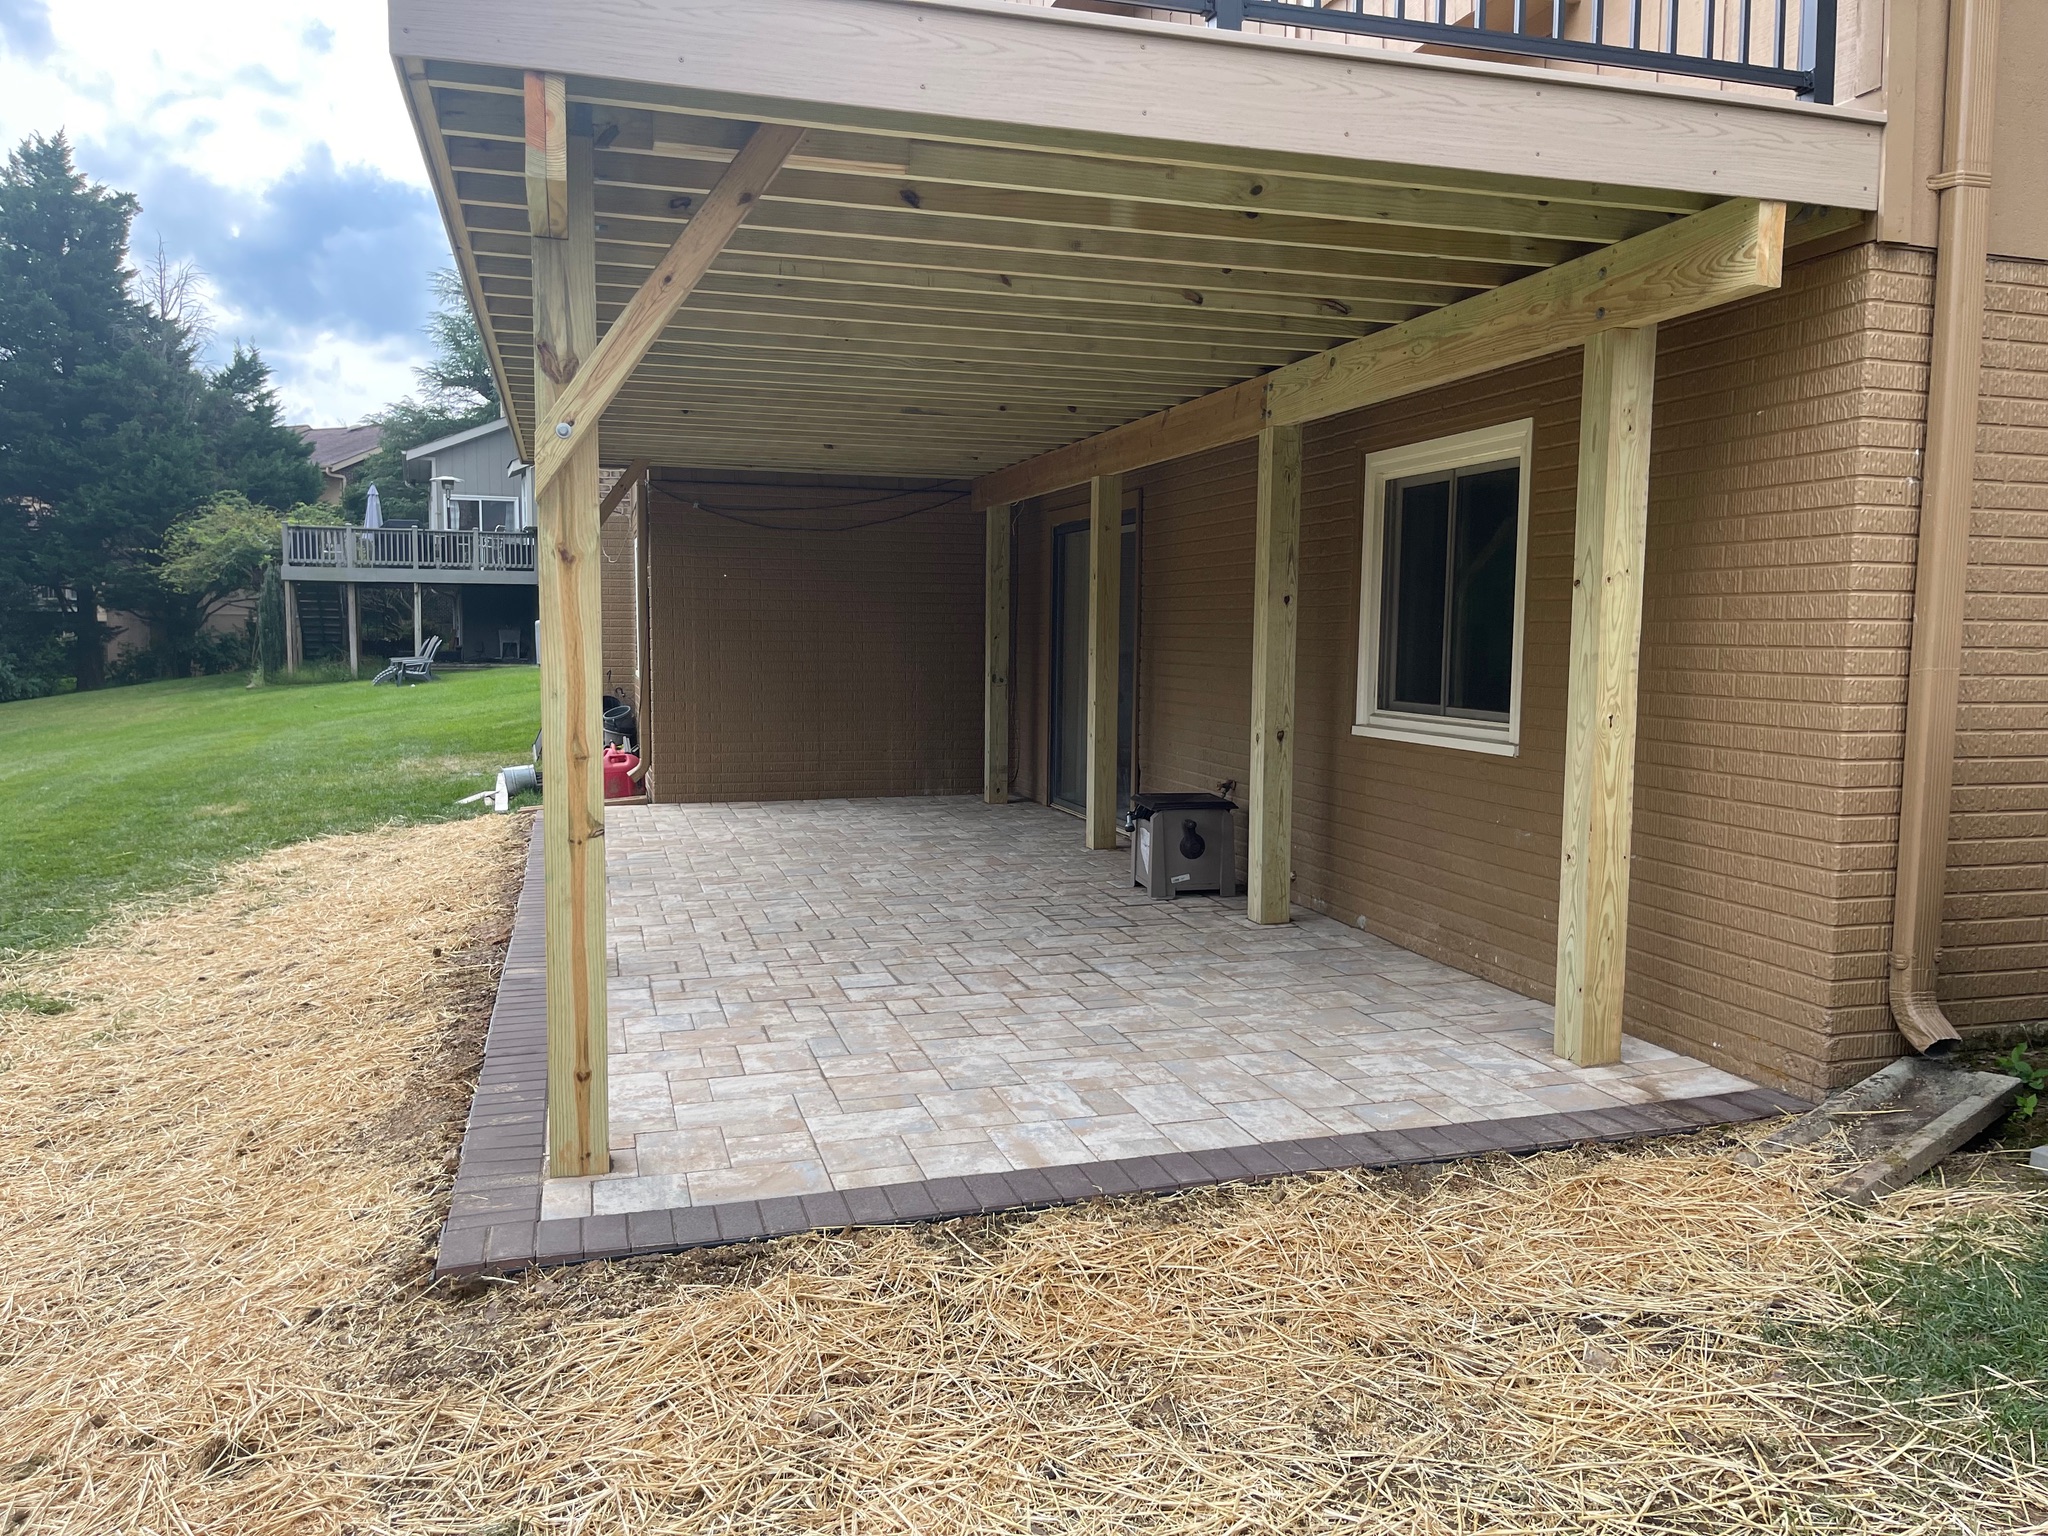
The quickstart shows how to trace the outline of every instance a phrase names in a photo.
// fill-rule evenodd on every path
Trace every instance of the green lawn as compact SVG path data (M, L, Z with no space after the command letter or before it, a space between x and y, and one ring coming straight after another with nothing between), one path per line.
M75 941L120 902L193 884L226 861L309 837L400 821L423 821L473 813L453 801L490 783L496 768L528 759L538 716L538 673L530 667L450 673L435 684L401 688L358 682L248 688L243 676L184 680L0 705L0 955Z

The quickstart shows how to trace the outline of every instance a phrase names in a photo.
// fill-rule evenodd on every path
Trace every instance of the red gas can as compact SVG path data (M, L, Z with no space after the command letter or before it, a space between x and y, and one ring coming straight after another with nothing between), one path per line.
M607 747L604 754L604 795L607 800L623 799L640 793L635 776L640 762L637 755L617 747Z

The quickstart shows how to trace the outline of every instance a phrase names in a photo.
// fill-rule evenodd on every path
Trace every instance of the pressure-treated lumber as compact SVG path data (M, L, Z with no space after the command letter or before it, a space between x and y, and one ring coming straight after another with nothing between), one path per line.
M1556 979L1555 1048L1558 1054L1584 1067L1620 1062L1626 961L1638 679L1656 332L1647 328L1603 332L1587 342L1583 374L1567 714L1565 782Z
M283 582L285 618L285 664L288 673L296 673L302 665L302 638L301 634L298 593L298 582Z
M773 178L801 137L801 129L766 123L757 129L692 214L659 264L573 377L544 410L536 406L535 489L547 486L561 470L573 446L595 438L599 418ZM582 279L590 294L594 325L595 267L593 222L590 267Z
M1001 505L986 509L984 795L987 804L1007 804L1009 797L1010 718L1012 507Z
M1122 484L1119 475L1099 476L1092 481L1089 544L1088 695L1086 722L1086 768L1085 847L1092 849L1115 849L1116 835L1121 614Z
M524 182L530 234L535 238L562 239L568 235L567 152L567 111L565 81L561 75L528 70L525 77L524 146Z
M1735 199L1574 261L1445 307L1141 420L980 478L972 491L976 504L1022 499L1069 487L1101 473L1120 473L1244 440L1270 424L1302 423L1353 410L1566 349L1610 329L1650 326L1776 288L1782 279L1784 205Z
M598 435L593 429L576 438L553 480L536 487L538 597L540 632L547 1019L549 1170L556 1177L608 1172L604 820L601 745L602 658ZM568 141L567 237L534 239L536 404L543 413L577 378L596 346L594 215L590 204L589 139L578 134Z
M612 486L604 495L599 508L599 524L609 520L626 496L645 479L651 463L647 458L637 458L631 461Z
M1259 435L1257 471L1250 763L1249 775L1247 913L1253 923L1285 924L1291 917L1291 828L1302 451L1302 428L1291 425L1267 428Z

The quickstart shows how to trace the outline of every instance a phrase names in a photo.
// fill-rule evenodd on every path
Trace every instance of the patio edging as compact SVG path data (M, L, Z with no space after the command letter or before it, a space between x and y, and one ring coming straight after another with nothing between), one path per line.
M939 1178L821 1193L588 1217L540 1219L546 1126L545 983L540 839L532 839L435 1267L436 1278L509 1273L527 1267L666 1253L853 1226L893 1225L1054 1206L1114 1195L1155 1193L1313 1172L1428 1164L1500 1152L1523 1155L1575 1145L1686 1133L1804 1110L1807 1101L1766 1089L1444 1126L1340 1134L1216 1150L1111 1159L1075 1165Z

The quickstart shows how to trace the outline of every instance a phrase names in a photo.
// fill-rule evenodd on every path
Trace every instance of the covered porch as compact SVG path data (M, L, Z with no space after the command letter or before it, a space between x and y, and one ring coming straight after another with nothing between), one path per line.
M1659 327L1777 290L1788 248L1843 236L1876 201L1879 123L1860 113L1777 96L1672 88L1647 54L1633 80L975 0L671 0L645 11L565 14L539 1L398 0L392 41L459 259L536 489L543 676L548 1161L566 1203L635 1181L733 1174L724 1122L678 1117L753 1092L745 1077L792 1072L826 1115L898 1114L991 1158L1011 1156L988 1127L942 1126L920 1094L997 1094L1011 1083L951 1084L952 1046L812 1020L820 1034L746 1041L756 1058L656 1068L660 991L674 1004L702 937L664 926L691 898L648 887L656 939L640 950L607 881L641 879L631 847L642 825L767 811L605 811L599 763L603 644L601 464L648 488L718 478L907 495L985 548L979 632L947 637L951 655L980 652L982 708L902 682L979 743L986 826L1040 829L1045 857L1017 855L1017 935L1037 934L1052 889L1078 929L1100 924L1106 1023L1083 1001L1048 1046L1005 1024L1013 1053L1043 1050L1055 1083L1068 1045L1125 1051L1158 1080L1120 1079L1101 1110L1020 1120L1046 1146L1089 1146L1069 1121L1116 1117L1147 1146L1210 1133L1269 1143L1294 1107L1331 1134L1407 1136L1614 1086L1656 1099L1658 1071L1623 1041L1642 572ZM1539 572L1568 609L1568 641L1543 662L1560 707L1531 740L1559 763L1548 827L1515 830L1517 859L1554 857L1556 898L1518 893L1520 929L1555 934L1553 1004L1489 985L1304 913L1296 899L1297 663L1305 482L1322 426L1564 354L1575 359L1577 421L1543 423L1461 465L1517 463L1526 552L1530 479L1577 481L1567 569ZM1143 911L1117 875L1117 812L1122 781L1122 535L1138 475L1237 448L1256 453L1247 729L1245 896L1230 917ZM1087 531L1074 676L1078 823L1015 806L1017 527L1075 496ZM791 1080L786 1168L827 1180L940 1166L943 1144L849 1121L836 1168ZM1346 1084L1299 1048L1352 1053L1345 1115L1418 1116L1415 1127L1340 1132L1232 1057L1289 1057ZM891 874L861 900L939 905L942 883L920 883L915 816L967 817L926 802L860 857ZM1155 968L1174 1004L1125 1037L1145 959L1122 942L1189 940L1188 924L1215 923L1182 959L1223 1003ZM748 924L837 921L798 911L812 867L800 851L735 885ZM1519 640L1480 725L1436 733L1469 753L1521 754ZM769 559L756 587L721 582L758 654L789 643L772 621L792 600ZM885 986L971 990L975 952L965 924ZM1363 987L1447 1005L1363 1009L1357 1037L1298 1032ZM838 1061L856 1055L919 1104L847 1109ZM682 782L707 733L692 727L655 752L654 799ZM1025 1019L1046 976L1030 965L990 1009ZM648 970L647 995L606 996L611 957ZM779 528L726 496L686 504L723 522ZM1431 1020L1421 1056L1383 1044L1406 1013ZM856 969L827 1011L869 1017ZM1354 737L1384 735L1362 681ZM744 981L703 975L721 1017ZM1491 820L1484 787L1450 814ZM641 617L665 599L642 564ZM963 853L944 887L981 880ZM744 769L749 737L713 743ZM1337 450L1361 490L1363 456ZM1498 634L1520 634L1519 595Z

